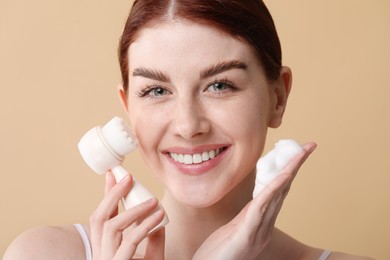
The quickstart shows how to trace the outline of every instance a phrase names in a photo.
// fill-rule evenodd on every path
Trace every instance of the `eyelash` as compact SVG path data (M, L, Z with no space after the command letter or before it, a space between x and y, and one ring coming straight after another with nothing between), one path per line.
M137 96L140 97L147 97L152 99L157 98L159 97L155 95L150 95L150 94L153 90L160 89L169 92L167 89L158 85L151 85L137 92Z
M225 78L221 80L215 80L207 86L206 91L211 87L216 84L226 84L228 88L223 90L217 91L213 91L219 94L222 94L223 92L230 91L237 89L237 87L235 83L231 81L226 78Z
M231 91L237 89L236 85L237 84L225 78L220 80L215 80L209 84L207 86L205 90L206 92L211 87L216 84L223 84L227 85L227 89L222 90L218 91L219 90L212 91L214 92L218 95L220 95L225 92L227 91ZM161 86L157 85L150 85L141 90L136 93L138 97L147 97L151 99L155 99L159 98L159 95L151 95L152 90L160 89L167 92L171 92L169 90Z

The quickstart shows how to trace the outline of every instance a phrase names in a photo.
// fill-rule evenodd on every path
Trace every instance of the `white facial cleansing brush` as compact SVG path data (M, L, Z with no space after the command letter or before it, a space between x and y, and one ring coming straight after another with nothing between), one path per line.
M283 140L279 140L275 145L274 149L272 150L263 157L259 159L256 166L257 170L255 186L253 193L253 198L259 193L274 179L280 174L283 169L294 156L303 151L303 148L296 142L293 140L285 139Z
M122 166L125 156L136 148L137 144L136 140L131 133L124 120L119 117L115 117L102 127L98 126L91 129L82 137L78 145L79 150L84 160L90 168L99 174L103 174L110 170L111 170L114 175L117 182L118 182L128 175L128 171ZM131 191L123 198L122 202L125 209L128 209L138 204L154 197L148 190L133 178L133 185ZM165 216L163 221L150 232L150 233L169 223L167 216Z

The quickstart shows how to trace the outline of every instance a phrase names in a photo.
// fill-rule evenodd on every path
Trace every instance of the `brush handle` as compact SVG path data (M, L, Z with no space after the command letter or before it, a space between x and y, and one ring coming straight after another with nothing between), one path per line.
M154 198L153 194L134 178L133 179L133 185L130 191L122 200L123 207L127 210L149 199ZM129 175L128 171L121 165L117 165L111 170L114 175L117 183L124 178ZM165 216L161 223L154 228L148 233L150 234L156 231L167 224L169 221L166 215ZM163 207L159 204L154 212L162 208Z

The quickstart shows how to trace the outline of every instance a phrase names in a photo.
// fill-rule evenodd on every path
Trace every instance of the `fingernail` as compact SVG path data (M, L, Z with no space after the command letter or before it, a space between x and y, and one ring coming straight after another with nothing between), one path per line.
M315 142L313 146L311 146L311 147L308 152L309 152L310 155L315 149L316 149L317 145Z

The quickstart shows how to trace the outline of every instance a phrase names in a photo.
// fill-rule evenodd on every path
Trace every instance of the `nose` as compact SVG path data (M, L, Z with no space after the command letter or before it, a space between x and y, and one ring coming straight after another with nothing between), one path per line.
M211 127L210 121L207 117L207 111L205 107L204 107L199 100L191 99L185 99L177 102L174 114L173 123L173 128L176 136L180 136L185 139L190 139L206 134L210 131Z

